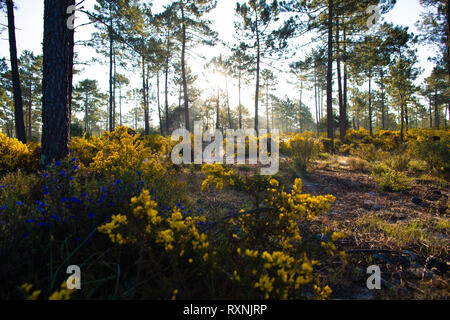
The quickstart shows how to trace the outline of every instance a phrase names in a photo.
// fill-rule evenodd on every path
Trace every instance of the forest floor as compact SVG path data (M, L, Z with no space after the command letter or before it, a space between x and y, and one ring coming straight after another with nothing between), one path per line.
M413 187L406 191L392 193L380 191L369 170L352 171L347 163L347 157L333 156L329 159L316 161L303 179L303 192L314 195L332 194L337 198L330 210L316 219L314 223L326 226L329 230L344 232L347 238L340 240L338 249L346 251L349 264L336 266L328 266L327 281L333 289L332 299L450 299L448 260L450 222L449 197L450 192L449 183L441 179L425 175L414 177ZM186 179L190 199L193 205L211 212L215 219L229 212L236 212L245 206L248 201L241 193L225 188L222 192L212 189L200 192L203 175L199 170L186 170L182 176ZM366 269L371 265L377 265L381 268L382 290L368 290L366 283L368 276ZM293 184L295 177L287 164L282 160L279 174L275 177L288 186ZM238 171L242 174L254 174L256 168L248 166L239 166Z

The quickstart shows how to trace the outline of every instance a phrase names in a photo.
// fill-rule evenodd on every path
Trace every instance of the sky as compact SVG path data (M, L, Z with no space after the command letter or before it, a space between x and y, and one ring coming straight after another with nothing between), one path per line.
M29 50L37 54L42 54L43 22L43 0L14 0L17 7L15 15L17 47L19 55L24 50ZM236 0L219 0L217 8L207 16L213 22L212 29L219 33L219 38L228 42L233 42L235 11ZM420 14L423 10L418 0L398 0L393 10L383 16L384 21L391 22L398 25L408 26L411 32L419 34L415 24L420 19ZM208 85L208 80L203 77L205 62L223 52L219 46L214 48L200 48L187 58L187 62L195 73L199 75L198 85L205 90L205 95L212 90ZM108 77L109 69L107 61L103 59L100 63L93 63L86 67L81 67L81 73L74 76L74 83L85 78L96 79L104 92L108 91ZM432 72L433 64L427 60L433 53L433 49L423 45L418 45L419 66L424 70L418 81L418 83ZM288 74L278 74L278 83L275 92L278 96L290 95L293 99L299 94L292 95L295 89L288 81L292 80ZM243 89L243 105L248 108L252 116L254 101L254 83ZM77 45L75 49L80 61L89 62L93 56L98 56L93 48ZM117 71L125 74L130 78L131 84L129 89L141 86L140 73L128 65L126 69ZM76 41L90 39L90 34L96 29L91 25L76 29L75 37ZM0 57L6 57L9 61L9 48L6 29L0 35ZM231 81L228 86L230 93L230 106L237 106L237 84ZM313 92L305 93L306 99L305 104L309 106L312 112ZM76 26L84 23L89 20L81 13L77 13ZM165 1L154 1L153 12L160 12ZM92 10L96 0L86 0L83 4L86 10ZM124 113L134 106L131 101L123 106ZM152 121L156 126L157 112L153 106ZM0 24L6 25L7 21L5 13L0 18ZM171 97L170 103L177 103L178 97ZM198 58L198 54L205 56L205 60Z

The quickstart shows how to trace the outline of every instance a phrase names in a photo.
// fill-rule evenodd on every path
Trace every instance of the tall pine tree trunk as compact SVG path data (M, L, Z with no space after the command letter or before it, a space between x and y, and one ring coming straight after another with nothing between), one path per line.
M348 79L346 55L346 46L347 48L346 39L346 33L345 22L344 20L343 37L343 69L344 75L343 96L343 106L342 113L340 113L340 122L341 122L344 129L344 138L348 128L347 110L348 102Z
M372 79L373 78L369 77L369 112L369 129L371 137L373 135L372 118L372 94L371 85Z
M332 75L333 53L333 37L332 22L334 12L333 4L334 6L333 0L329 0L328 3L328 45L327 78L327 137L332 140L332 145L334 138L334 120L332 104Z
M28 137L31 138L32 134L32 84L31 79L30 77L29 87L30 97L28 109Z
M160 84L159 69L157 72L157 97L158 113L160 130L160 134L163 136L164 135L163 131L162 122L161 110L160 95Z
M16 131L16 137L20 142L26 143L26 134L23 113L23 104L19 72L18 67L17 53L15 31L14 9L14 5L12 0L6 0L7 9L8 23L9 44L13 86L14 106L15 123Z
M169 53L168 53L166 58L165 75L165 130L166 135L169 135L169 111L168 92L168 83L169 63Z
M318 102L319 104L318 97L318 90L319 90L317 86L317 76L316 65L315 63L314 70L314 83L315 99L315 103L316 121L317 135L320 136L319 123L320 118L319 115Z
M146 82L145 63L145 59L143 55L142 58L142 83L143 89L142 87L143 93L143 97L144 117L144 131L147 136L149 133L149 119L148 113L147 102L148 96L147 98Z
M435 125L436 129L439 129L440 121L439 113L438 96L438 90L439 89L435 88L435 103L434 101L435 107L434 105L435 111L434 109L435 115Z
M88 89L86 86L85 97L85 132L87 137L89 137L89 133L88 118Z
M337 14L336 17L336 51L337 67L338 89L339 109L339 113L340 135L340 140L344 143L345 134L346 134L344 110L343 99L342 77L341 72L341 64L339 36L339 18Z
M75 5L75 0L44 0L44 27L43 50L43 56L42 109L43 128L42 141L42 154L41 163L46 165L50 163L54 160L59 160L65 157L69 152L70 125L73 69L74 39L74 30L69 29L66 22L69 16L67 13L68 6Z
M260 42L258 24L258 18L256 18L256 45L257 49L256 62L256 79L255 100L255 116L254 125L257 137L259 137L259 116L258 111L259 97L259 93L260 71ZM256 16L257 14L255 10Z
M238 86L238 91L239 115L239 129L242 129L242 113L241 96L241 72L239 69Z
M189 106L189 101L187 85L186 72L185 60L186 42L186 25L184 13L184 6L183 2L180 2L181 6L182 20L182 43L181 64L182 72L183 86L184 100L184 104L185 124L186 130L190 131L190 127Z
M113 132L114 128L114 123L113 119L114 115L113 110L114 106L113 85L113 29L112 8L112 3L110 3L110 9L109 7L110 15L109 36L109 46L110 44L109 51L109 105L109 131Z
M219 129L220 115L220 91L218 86L217 88L217 92L216 109L216 127L217 131Z
M381 86L381 106L382 124L382 128L384 131L385 127L385 99L384 80L384 72L381 68L380 70Z

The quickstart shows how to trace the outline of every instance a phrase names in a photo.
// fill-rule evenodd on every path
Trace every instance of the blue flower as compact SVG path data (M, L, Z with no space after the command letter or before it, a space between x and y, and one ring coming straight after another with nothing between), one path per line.
M72 162L74 162L78 159L74 157L72 160Z
M77 198L75 197L71 197L70 200L72 203L79 203L80 205L81 201Z
M5 188L5 186L0 186L0 189Z
M192 212L190 208L188 211L188 213L191 213Z
M61 163L59 162L61 161L55 161L55 166L58 167L59 167Z
M74 178L72 175L70 178L70 180L71 182Z
M64 197L64 198L61 199L61 202L64 203L68 201L68 199Z
M60 172L63 177L66 177L66 172L63 170L60 171Z
M181 204L179 203L176 205L179 207L181 207Z
M88 216L91 220L94 216L94 214L93 213L89 213Z
M73 170L75 171L78 170L79 166L78 165L74 165L76 166L73 166Z
M44 178L48 177L48 173L44 173L43 176Z
M20 201L18 201L16 202L18 206L21 206L23 203Z
M37 203L39 207L44 207L45 205L46 204L40 201L35 202Z
M7 205L3 205L0 209L2 210L0 211L3 211L7 209Z
M83 197L87 197L87 193L83 193L82 196Z
M27 219L27 223L33 223L35 220L36 219Z
M143 173L140 171L138 171L137 174L140 175Z
M47 186L44 186L44 190L43 194L46 195L49 193L48 188Z
M121 182L121 180L119 178L116 182L116 184L120 184Z

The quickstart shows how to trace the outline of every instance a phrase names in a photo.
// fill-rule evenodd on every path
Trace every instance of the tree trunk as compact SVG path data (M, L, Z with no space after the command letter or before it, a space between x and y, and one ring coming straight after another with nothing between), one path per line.
M332 74L333 52L333 48L332 21L334 12L333 7L333 0L329 0L328 3L328 48L327 85L327 137L332 140L332 145L334 138L334 129L333 125L334 125L332 102Z
M157 95L158 113L159 120L160 132L161 136L163 136L162 118L161 114L160 97L160 86L159 69L157 72Z
M186 26L184 14L184 6L183 2L180 2L181 6L182 20L182 43L181 64L182 72L183 86L184 98L185 120L185 126L187 131L190 131L189 104L189 100L187 86L186 72L185 61L186 39Z
M239 70L238 88L238 92L239 114L239 129L242 129L242 113L241 96L241 71Z
M218 86L217 90L217 94L216 107L216 127L217 131L219 129L220 113L220 91Z
M114 51L113 56L113 69L114 67L113 76L113 105L112 118L112 122L113 130L115 130L116 118L116 78L117 73L116 72L116 55Z
M30 97L28 113L28 137L31 138L32 134L32 83L30 78L29 88L30 92Z
M144 117L144 131L147 136L149 133L149 124L148 115L147 102L148 96L147 98L146 81L145 64L145 60L143 55L142 58L142 75L143 97Z
M371 82L372 78L370 76L369 79L369 113L369 127L370 135L373 136L372 118L372 101L371 86Z
M43 128L42 141L42 154L41 163L46 165L50 163L54 160L59 160L65 157L69 152L70 125L73 69L74 39L74 30L67 28L67 7L75 4L75 0L44 0L44 26L43 49L43 56L42 109Z
M109 51L109 96L110 94L109 101L109 131L113 131L114 129L113 114L113 98L114 100L113 93L113 29L112 8L112 3L110 3L110 16L109 37L110 46Z
M24 122L23 111L23 105L21 88L20 77L18 67L17 53L15 32L14 9L14 5L12 0L6 0L7 9L8 23L9 44L11 65L13 86L14 106L15 123L16 131L16 137L20 142L26 143L26 134Z
M300 84L300 92L299 109L299 131L301 134L302 130L302 114L301 116L302 108L302 97L303 85L303 81L304 80L300 79L301 83Z
M317 80L317 76L316 65L315 63L314 70L314 82L315 100L315 104L316 118L316 122L317 132L318 136L320 136L319 123L319 119L318 100L318 95Z
M259 137L259 121L258 117L259 117L258 113L259 95L260 70L260 42L258 24L258 16L256 19L256 44L257 48L256 63L256 79L255 100L255 116L254 125L256 133L256 136ZM255 11L256 15L258 14Z
M166 131L166 135L169 135L169 111L168 92L168 83L169 63L169 56L167 52L166 62L165 77L165 121Z
M88 89L86 86L85 97L85 131L87 138L89 135L88 118Z
M436 129L439 129L440 122L438 100L438 91L436 87L435 89L435 125Z
M269 84L267 81L266 86L266 117L267 129L270 134L269 116L269 110L268 105L269 107L268 98L268 92Z
M344 139L348 128L347 109L348 102L347 93L348 95L347 88L348 88L347 81L348 81L346 54L346 35L345 22L344 20L343 37L343 67L344 77L343 98L343 105L342 112L340 112L340 118L341 128L343 128L344 137ZM342 131L341 134L342 136Z
M433 128L432 112L432 97L430 94L429 99L429 114L430 124L430 128Z
M382 124L382 128L384 131L385 127L385 99L384 80L384 72L381 68L380 72L381 84L381 106Z
M401 116L401 128L400 133L401 137L401 141L404 141L404 106L402 105L400 106L401 112L400 110Z
M122 120L122 96L121 92L122 86L120 83L119 88L119 122L121 127L123 125Z
M338 88L339 111L340 138L341 142L344 142L345 133L346 133L345 123L343 117L344 113L343 100L342 77L341 72L341 59L340 55L339 30L339 18L337 14L336 17L336 53L337 72Z

